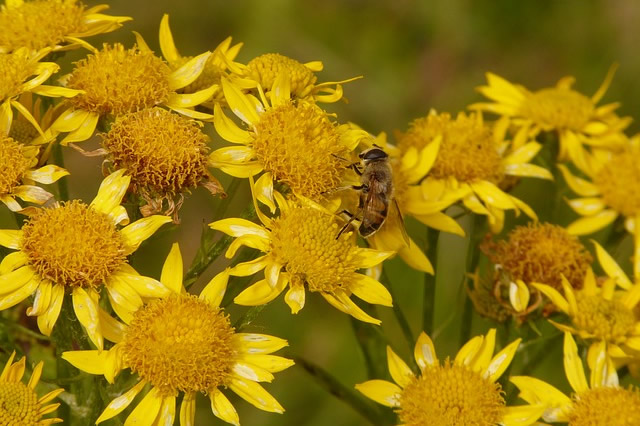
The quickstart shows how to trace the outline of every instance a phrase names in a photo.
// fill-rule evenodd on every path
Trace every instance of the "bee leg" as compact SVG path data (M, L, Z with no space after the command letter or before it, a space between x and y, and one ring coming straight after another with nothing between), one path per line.
M340 214L344 214L348 216L350 218L354 218L355 216L355 215L347 210L342 210L342 211L338 213Z
M353 170L358 176L362 176L363 172L360 168L361 164L359 163L351 163L348 167L353 169Z
M351 225L352 221L356 219L356 216L352 213L347 210L343 210L338 214L344 214L346 215L350 218L340 230L336 237L336 241L347 229Z

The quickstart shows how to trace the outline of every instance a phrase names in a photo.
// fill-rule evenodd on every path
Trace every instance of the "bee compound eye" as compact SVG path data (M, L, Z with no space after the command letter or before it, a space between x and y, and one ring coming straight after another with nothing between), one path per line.
M388 156L382 149L378 148L372 148L368 150L363 152L359 155L361 159L368 160L375 160L387 158Z

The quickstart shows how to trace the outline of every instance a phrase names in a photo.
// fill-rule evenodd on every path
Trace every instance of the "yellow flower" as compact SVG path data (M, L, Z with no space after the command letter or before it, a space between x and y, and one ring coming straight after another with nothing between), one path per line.
M207 52L193 58L177 69L173 70L160 58L154 55L145 44L126 50L122 44L117 43L113 45L104 44L102 49L75 63L75 69L65 78L65 83L68 88L80 90L81 94L67 101L68 105L43 136L37 139L33 143L47 143L61 133L70 133L60 142L64 145L73 142L85 141L93 135L99 119L104 116L116 116L155 106L163 106L189 117L200 119L211 119L210 115L194 111L194 107L209 99L215 90L215 86L190 94L179 94L175 91L193 83L202 72L211 53Z
M327 113L314 104L302 101L294 102L290 99L289 81L281 76L274 82L270 102L262 95L260 101L253 96L245 94L227 79L222 78L222 86L227 103L236 116L250 127L246 130L242 129L226 116L218 104L214 109L214 123L217 133L224 139L237 145L221 148L211 153L209 164L232 176L244 178L266 171L275 180L289 186L296 194L315 199L338 187L348 166L344 158L357 145L360 138L369 136L364 132L354 130L346 126L336 126ZM273 199L268 204L273 209ZM274 184L270 180L268 189ZM272 193L271 188L264 193Z
M49 165L37 168L39 147L22 145L11 137L0 136L0 201L13 211L22 211L22 206L16 201L16 197L28 202L43 204L54 195L39 187L32 184L35 182L49 184L69 174L66 170L55 165Z
M171 291L171 295L152 301L141 307L123 324L111 319L109 339L116 344L107 351L72 351L63 353L63 358L78 368L89 373L104 375L110 384L121 370L128 368L140 378L139 382L129 390L109 403L95 423L99 423L117 415L127 408L148 383L152 388L127 417L126 424L173 424L176 417L176 398L179 393L184 393L179 416L181 424L194 425L196 393L204 393L209 397L213 414L228 423L239 425L238 414L220 388L228 388L259 409L271 412L282 413L285 409L257 382L271 382L274 378L273 374L292 366L294 361L270 354L288 345L286 340L264 334L238 333L230 324L229 318L219 306L226 289L226 272L214 278L198 297L188 294L182 285L183 265L178 245L174 244L163 266L161 280Z
M0 375L0 425L15 425L44 426L63 422L61 418L43 418L41 417L56 410L60 404L57 403L46 405L65 390L60 388L51 391L39 398L35 390L40 378L43 369L44 361L39 362L34 368L30 380L26 386L22 381L26 364L25 357L14 363L15 352L13 352Z
M448 359L442 364L438 361L433 343L423 331L419 336L414 351L414 356L421 374L416 376L405 362L387 346L388 369L395 383L382 380L372 380L356 385L356 389L369 398L383 405L395 408L402 425L409 426L473 425L531 425L540 415L542 410L535 407L506 407L501 386L496 381L505 371L511 362L519 345L521 339L512 342L492 357L495 345L496 329L490 329L486 336L476 336L461 348L453 362Z
M607 355L604 343L599 344L593 354L593 365L588 383L584 370L583 364L577 350L576 342L568 331L564 334L564 367L567 379L575 393L570 397L543 381L532 377L522 376L513 376L509 380L519 388L521 398L530 403L532 408L541 407L545 410L541 417L547 422L567 422L569 426L634 426L640 424L640 391L634 386L625 389L619 386L617 373L612 361Z
M328 82L316 84L317 80L315 73L323 70L323 64L320 60L302 64L296 60L277 53L270 53L261 55L253 59L245 66L241 64L234 64L239 69L235 72L244 74L244 79L234 78L233 81L244 88L251 88L257 86L266 92L267 97L271 97L274 85L278 78L286 78L290 85L290 95L292 99L299 99L314 102L332 103L340 100L343 96L342 84L362 78L356 77L336 82Z
M561 276L565 276L573 288L581 288L589 267L592 261L592 257L577 237L571 235L562 227L546 223L530 223L526 226L519 226L510 231L506 240L495 242L487 239L480 247L494 266L493 281L494 293L500 302L508 308L512 308L512 313L519 316L524 316L537 308L542 300L539 293L534 289L535 300L530 304L532 283L545 283L558 290L562 288ZM508 293L510 305L506 304L499 296L503 293Z
M51 124L55 109L53 106L49 106L42 115L42 98L38 97L34 100L32 92L26 92L19 96L18 101L29 113L33 118L35 122L39 124L40 128L46 128ZM8 136L25 145L30 144L39 135L38 131L32 123L23 115L19 115L12 123ZM42 157L38 163L43 164Z
M632 121L628 118L620 118L614 112L619 106L619 102L597 106L610 84L617 67L613 66L610 70L601 86L591 98L587 97L571 88L575 80L573 77L565 77L558 82L555 87L547 88L532 92L521 86L510 82L492 73L487 73L488 85L479 87L478 91L495 103L476 103L471 108L495 113L512 119L513 124L518 127L520 132L534 137L542 131L557 131L559 139L559 161L569 159L579 166L583 163L584 148L583 144L594 146L611 146L621 143L619 135Z
M239 264L223 274L227 276L249 276L263 270L265 278L247 288L234 299L235 303L250 306L266 304L274 299L288 287L285 300L294 314L303 308L305 301L305 286L308 291L320 293L335 308L365 322L380 324L380 321L367 314L350 299L352 294L369 303L392 307L391 296L386 288L374 279L356 271L375 266L394 253L356 247L352 232L346 232L337 237L341 225L334 214L310 200L287 201L279 193L274 192L280 212L279 218L271 219L259 213L263 226L238 218L223 219L210 224L211 228L236 238L225 254L227 258L232 258L241 246L256 248L265 254L259 258ZM261 194L265 185L257 181L254 193Z
M42 130L39 124L29 111L17 99L23 93L33 93L44 96L57 97L72 97L82 92L81 91L42 84L53 74L59 70L59 66L52 62L38 62L49 53L50 49L43 49L37 52L32 52L25 48L21 48L9 53L0 53L0 135L8 135L12 126L14 108L21 114L42 134Z
M593 341L589 350L591 358L599 342L603 341L607 343L607 348L610 356L617 360L636 356L640 350L640 324L634 314L634 309L640 300L640 281L633 284L615 261L599 244L594 241L597 257L602 268L607 274L609 278L601 286L597 285L593 271L589 268L585 277L582 290L574 290L566 278L562 276L562 285L564 292L564 298L557 290L550 286L542 284L532 284L550 299L560 311L567 315L571 321L571 325L562 324L549 320L560 330L569 332L587 340ZM625 290L616 292L616 284Z
M589 177L590 181L576 176L564 165L557 165L569 187L582 198L567 201L571 208L582 217L570 224L566 230L575 235L587 235L604 228L621 216L625 219L624 225L626 230L634 235L636 250L640 247L638 241L640 235L637 231L640 227L640 193L637 189L637 183L640 178L640 141L637 137L631 139L624 148L616 152L600 150L594 150L593 154L586 157L585 166L580 169Z
M70 50L80 47L92 48L82 38L113 31L121 27L123 23L133 18L122 16L111 16L100 13L109 7L108 5L99 5L89 8L76 0L34 0L30 1L16 0L8 0L0 8L0 52L8 52L16 50L21 47L25 47L31 50L39 50L45 48L50 48L54 51Z
M114 169L124 169L131 178L131 190L142 198L148 204L140 208L144 216L156 213L173 214L175 222L185 193L199 186L205 187L213 194L223 193L221 184L207 171L208 137L201 129L203 124L160 108L155 107L117 117L107 134L102 134L102 145L107 151L107 161L112 163Z
M0 245L17 251L5 256L0 265L0 310L8 309L34 294L33 306L27 309L27 315L36 316L40 331L48 337L57 321L66 291L71 292L74 310L79 321L86 330L91 340L100 350L103 346L103 328L107 315L99 306L100 290L104 284L114 310L122 318L130 318L133 311L143 304L143 299L162 296L168 291L159 281L139 275L127 262L127 256L136 251L141 242L147 239L162 225L172 220L167 216L153 216L139 220L120 229L116 225L126 225L129 221L126 211L120 203L129 185L129 177L124 176L122 170L109 175L102 183L95 199L88 205L78 200L56 205L52 208L36 209L20 230L0 230Z
M204 89L215 86L215 90L213 94L213 100L217 102L223 101L224 97L220 87L221 77L229 75L229 72L235 70L233 61L238 54L242 46L242 42L231 46L232 38L228 37L217 46L209 57L201 73L196 80L181 90L185 93L192 93ZM163 56L172 69L178 69L186 62L192 59L192 57L181 55L175 45L169 25L169 14L164 14L160 24L159 41L161 51ZM139 34L136 34L139 45L140 41Z
M419 150L431 144L435 144L436 157L428 169L429 176L422 181L423 193L429 197L427 201L437 200L450 197L461 199L463 204L474 213L487 216L492 231L498 233L503 227L505 210L524 211L530 218L537 219L536 215L527 204L505 192L499 187L505 176L528 177L552 179L551 174L544 168L528 163L540 150L541 145L536 142L521 143L519 148L510 150L510 142L503 140L509 121L502 120L493 125L485 123L481 114L475 112L468 115L461 113L454 119L448 114L431 111L427 116L413 121L406 133L398 135L398 148L404 152L412 148Z

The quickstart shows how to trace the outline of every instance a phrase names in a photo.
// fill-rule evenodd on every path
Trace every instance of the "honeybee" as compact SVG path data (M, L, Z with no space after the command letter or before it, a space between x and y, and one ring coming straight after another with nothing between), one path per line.
M392 171L388 154L377 145L360 153L361 162L352 164L352 168L360 177L360 185L352 186L353 189L360 191L358 207L358 212L354 214L346 210L341 212L350 218L341 229L336 238L340 236L351 224L355 220L360 222L358 231L362 237L367 238L376 233L383 225L388 217L390 205L394 208L400 221L404 239L408 243L408 239L397 202L393 197L394 192Z

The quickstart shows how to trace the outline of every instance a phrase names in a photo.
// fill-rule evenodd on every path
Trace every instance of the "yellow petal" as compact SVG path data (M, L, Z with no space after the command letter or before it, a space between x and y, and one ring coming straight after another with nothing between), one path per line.
M251 101L234 85L224 78L221 81L225 97L229 106L236 116L249 125L255 125L259 120L259 116L252 101Z
M33 276L30 280L16 290L10 293L0 295L0 310L6 309L16 305L31 295L35 292L40 282L40 280L37 276Z
M270 412L283 413L284 410L274 397L265 390L262 386L255 382L234 377L233 377L228 385L230 389L242 398L259 409Z
M97 424L112 418L119 414L127 408L138 394L144 387L146 383L143 379L129 390L129 391L111 401L96 421L96 425Z
M257 382L272 382L274 378L273 374L266 370L258 366L253 365L250 363L237 360L233 366L232 370L235 375L240 378L249 380Z
M384 380L371 380L360 384L356 384L355 388L369 398L376 402L389 407L399 407L402 390L398 385Z
M261 280L250 286L244 290L237 296L234 299L234 303L245 306L256 306L268 303L276 298L284 289L286 285L280 284L285 281L283 279L279 280L279 284L273 287L265 280Z
M12 293L27 284L34 279L39 282L40 278L37 274L36 276L36 271L30 266L23 266L13 271L0 276L0 298L5 295Z
M234 338L239 345L246 350L242 351L250 354L270 354L289 345L286 340L273 336L263 334L251 333L235 333Z
M15 270L23 266L27 263L28 259L26 254L21 251L18 251L7 254L0 262L0 283L2 280L2 276ZM2 288L2 284L0 284L0 289Z
M95 300L81 287L75 287L72 293L72 300L75 314L81 324L87 332L88 336L92 342L99 350L103 350L103 337L101 333L98 310L98 306Z
M92 137L95 131L100 115L94 112L88 114L85 120L80 123L77 128L72 131L63 139L60 142L61 145L65 146L73 142L79 142L87 140Z
M458 352L454 360L455 363L461 365L470 365L482 347L483 346L484 336L476 336L467 342Z
M269 232L263 227L245 219L235 218L229 218L217 221L210 224L209 225L212 229L220 231L233 237L238 237L248 235L254 236L261 239L269 241Z
M399 357L395 353L388 345L387 348L387 358L388 368L392 378L398 385L402 388L406 387L414 376L411 370L403 360Z
M50 281L45 279L41 281L35 293L33 302L33 306L27 309L27 316L36 316L43 315L48 309L51 303L52 289L53 285Z
M59 316L64 298L64 286L57 284L52 287L51 300L48 309L43 314L38 316L37 319L38 327L41 333L47 336L51 336L52 329L56 322Z
M518 280L510 282L509 289L509 296L510 302L512 306L516 312L522 312L528 307L530 295L528 288L522 280Z
M98 309L101 330L104 337L110 341L116 343L118 343L122 341L127 328L124 324L120 323L119 321L108 314L101 308Z
M159 35L159 39L160 47L162 54L166 60L170 63L177 61L181 58L180 54L179 54L174 42L169 25L169 15L165 13L161 19Z
M240 263L236 265L230 269L229 274L235 276L249 276L254 274L264 269L268 263L272 261L269 255L264 255L250 261Z
M212 98L218 88L217 84L212 86L193 93L175 93L170 95L166 103L166 106L172 109L187 109L201 104Z
M48 201L54 195L39 187L31 185L21 185L14 188L13 195L18 197L25 201L40 205L41 205Z
M125 280L121 280L117 274L113 274L105 283L112 306L119 317L127 323L131 321L134 312L142 306L143 302L140 296Z
M259 354L243 354L241 358L252 364L262 368L268 371L273 373L282 371L294 365L294 361L283 357L273 355Z
M593 358L593 365L591 366L590 385L591 389L598 387L612 386L616 387L619 385L618 381L618 377L615 366L607 354L606 346L606 342L600 341L592 344L589 349L588 359Z
M208 60L211 55L211 52L205 52L191 59L170 74L169 79L169 85L172 90L176 90L185 87L195 81L200 75L204 69Z
M465 233L464 229L460 226L456 220L444 213L440 212L436 212L428 215L414 215L415 218L427 226L438 230L450 233L464 237Z
M125 426L151 426L154 422L160 411L162 403L162 398L157 387L153 387L145 396L142 400L133 410L127 418L125 422Z
M621 287L625 289L631 289L632 283L623 270L618 264L599 243L594 240L591 240L596 250L596 255L601 267L610 278L615 278L618 284Z
M578 354L577 346L571 334L565 331L564 338L564 366L566 375L569 382L574 391L578 393L583 392L589 389L584 370L583 364Z
M34 368L27 386L31 389L35 389L36 385L37 385L42 373L43 365L44 367L44 362L40 361Z
M376 280L366 275L354 273L351 277L348 287L353 294L359 298L369 303L387 306L393 306L392 297L386 287Z
M491 328L484 337L482 344L472 362L468 365L476 371L482 372L486 371L488 367L495 348L496 328Z
M11 103L9 99L8 99L0 104L0 136L8 136L12 124L13 118L13 112L11 107Z
M352 316L357 319L364 322L380 325L381 321L370 316L359 307L343 292L336 291L334 294L322 293L321 294L329 303L337 309Z
M214 415L219 418L228 423L238 426L240 425L239 421L239 417L236 410L226 396L224 396L220 390L216 389L209 395L211 403L211 409Z
M581 178L575 176L571 173L567 167L559 163L557 166L561 172L565 180L570 188L575 192L580 195L584 197L591 197L595 196L600 195L599 189L593 184Z
M90 374L99 375L104 375L108 355L108 351L100 350L81 350L77 351L69 351L63 352L62 357L65 360L75 367Z
M567 300L554 288L548 285L539 283L531 283L532 286L537 289L549 298L552 302L558 308L565 313L569 314L569 304Z
M521 146L516 149L503 159L503 163L506 165L522 164L527 163L535 157L542 147L541 143L534 142L530 142Z
M570 207L577 213L582 216L591 216L596 214L602 211L606 207L601 197L589 197L587 198L582 198L567 200Z
M227 268L212 278L208 284L204 287L199 296L200 300L204 300L214 307L219 307L225 294L230 273L230 269Z
M183 267L183 263L179 245L178 243L174 243L163 265L160 281L164 286L176 294L180 294L182 291Z
M296 314L304 307L306 295L305 290L303 285L292 284L289 289L285 295L285 302L290 308L292 314Z
M110 214L113 209L119 206L129 186L130 180L130 176L124 176L125 170L121 169L107 176L102 182L96 196L90 205L94 209L105 214Z
M50 184L55 182L64 176L69 175L69 173L67 170L55 165L51 164L39 168L34 170L29 170L23 175L27 178L43 184Z
M175 416L176 401L176 397L172 395L162 397L161 407L159 412L157 418L154 423L154 426L170 426L174 424Z
M357 248L356 255L356 260L358 267L363 269L370 268L377 265L381 263L385 260L393 256L394 252L392 251L385 251L367 248Z
M124 241L127 246L136 250L141 243L152 235L164 224L172 222L172 219L168 216L155 215L140 219L128 225L120 231Z
M531 177L550 180L553 180L553 176L550 171L543 167L532 164L509 164L504 166L504 173L510 176L527 177Z
M414 348L414 357L420 369L423 370L428 367L438 365L438 360L436 354L435 348L432 341L429 337L425 332L421 332L417 340L416 344Z
M572 403L571 399L554 387L536 378L523 376L511 376L510 380L520 391L519 397L531 404L538 405L542 405L546 407L542 418L546 421L556 422L561 421L568 421L565 413L570 409Z
M569 233L573 235L585 235L593 233L604 228L613 222L618 217L618 213L612 210L604 210L592 216L580 218L572 223L566 228Z
M271 88L271 101L272 107L276 107L285 104L290 101L291 97L291 77L288 73L284 72L280 72L275 78Z
M184 395L180 408L180 426L195 426L194 421L195 417L196 401L196 392L189 392ZM217 389L213 391L214 393Z
M8 230L4 229L0 231L0 246L3 246L7 248L14 249L20 249L22 238L22 230Z
M522 339L518 338L500 351L494 356L483 374L483 377L488 378L491 382L495 382L505 371L510 364Z
M224 139L230 142L244 144L250 143L253 139L250 133L245 130L240 129L237 125L224 114L219 104L214 104L214 125L217 133Z
M505 408L501 418L502 422L500 422L506 426L526 426L534 424L543 414L545 412L546 406L539 404L541 405L511 406Z
M167 296L170 292L170 290L160 282L152 278L144 276L122 273L118 273L118 278L128 284L143 298L155 298Z
M480 182L471 183L470 186L479 197L487 204L503 210L511 209L515 209L516 207L510 197L492 183L487 181L478 181Z

